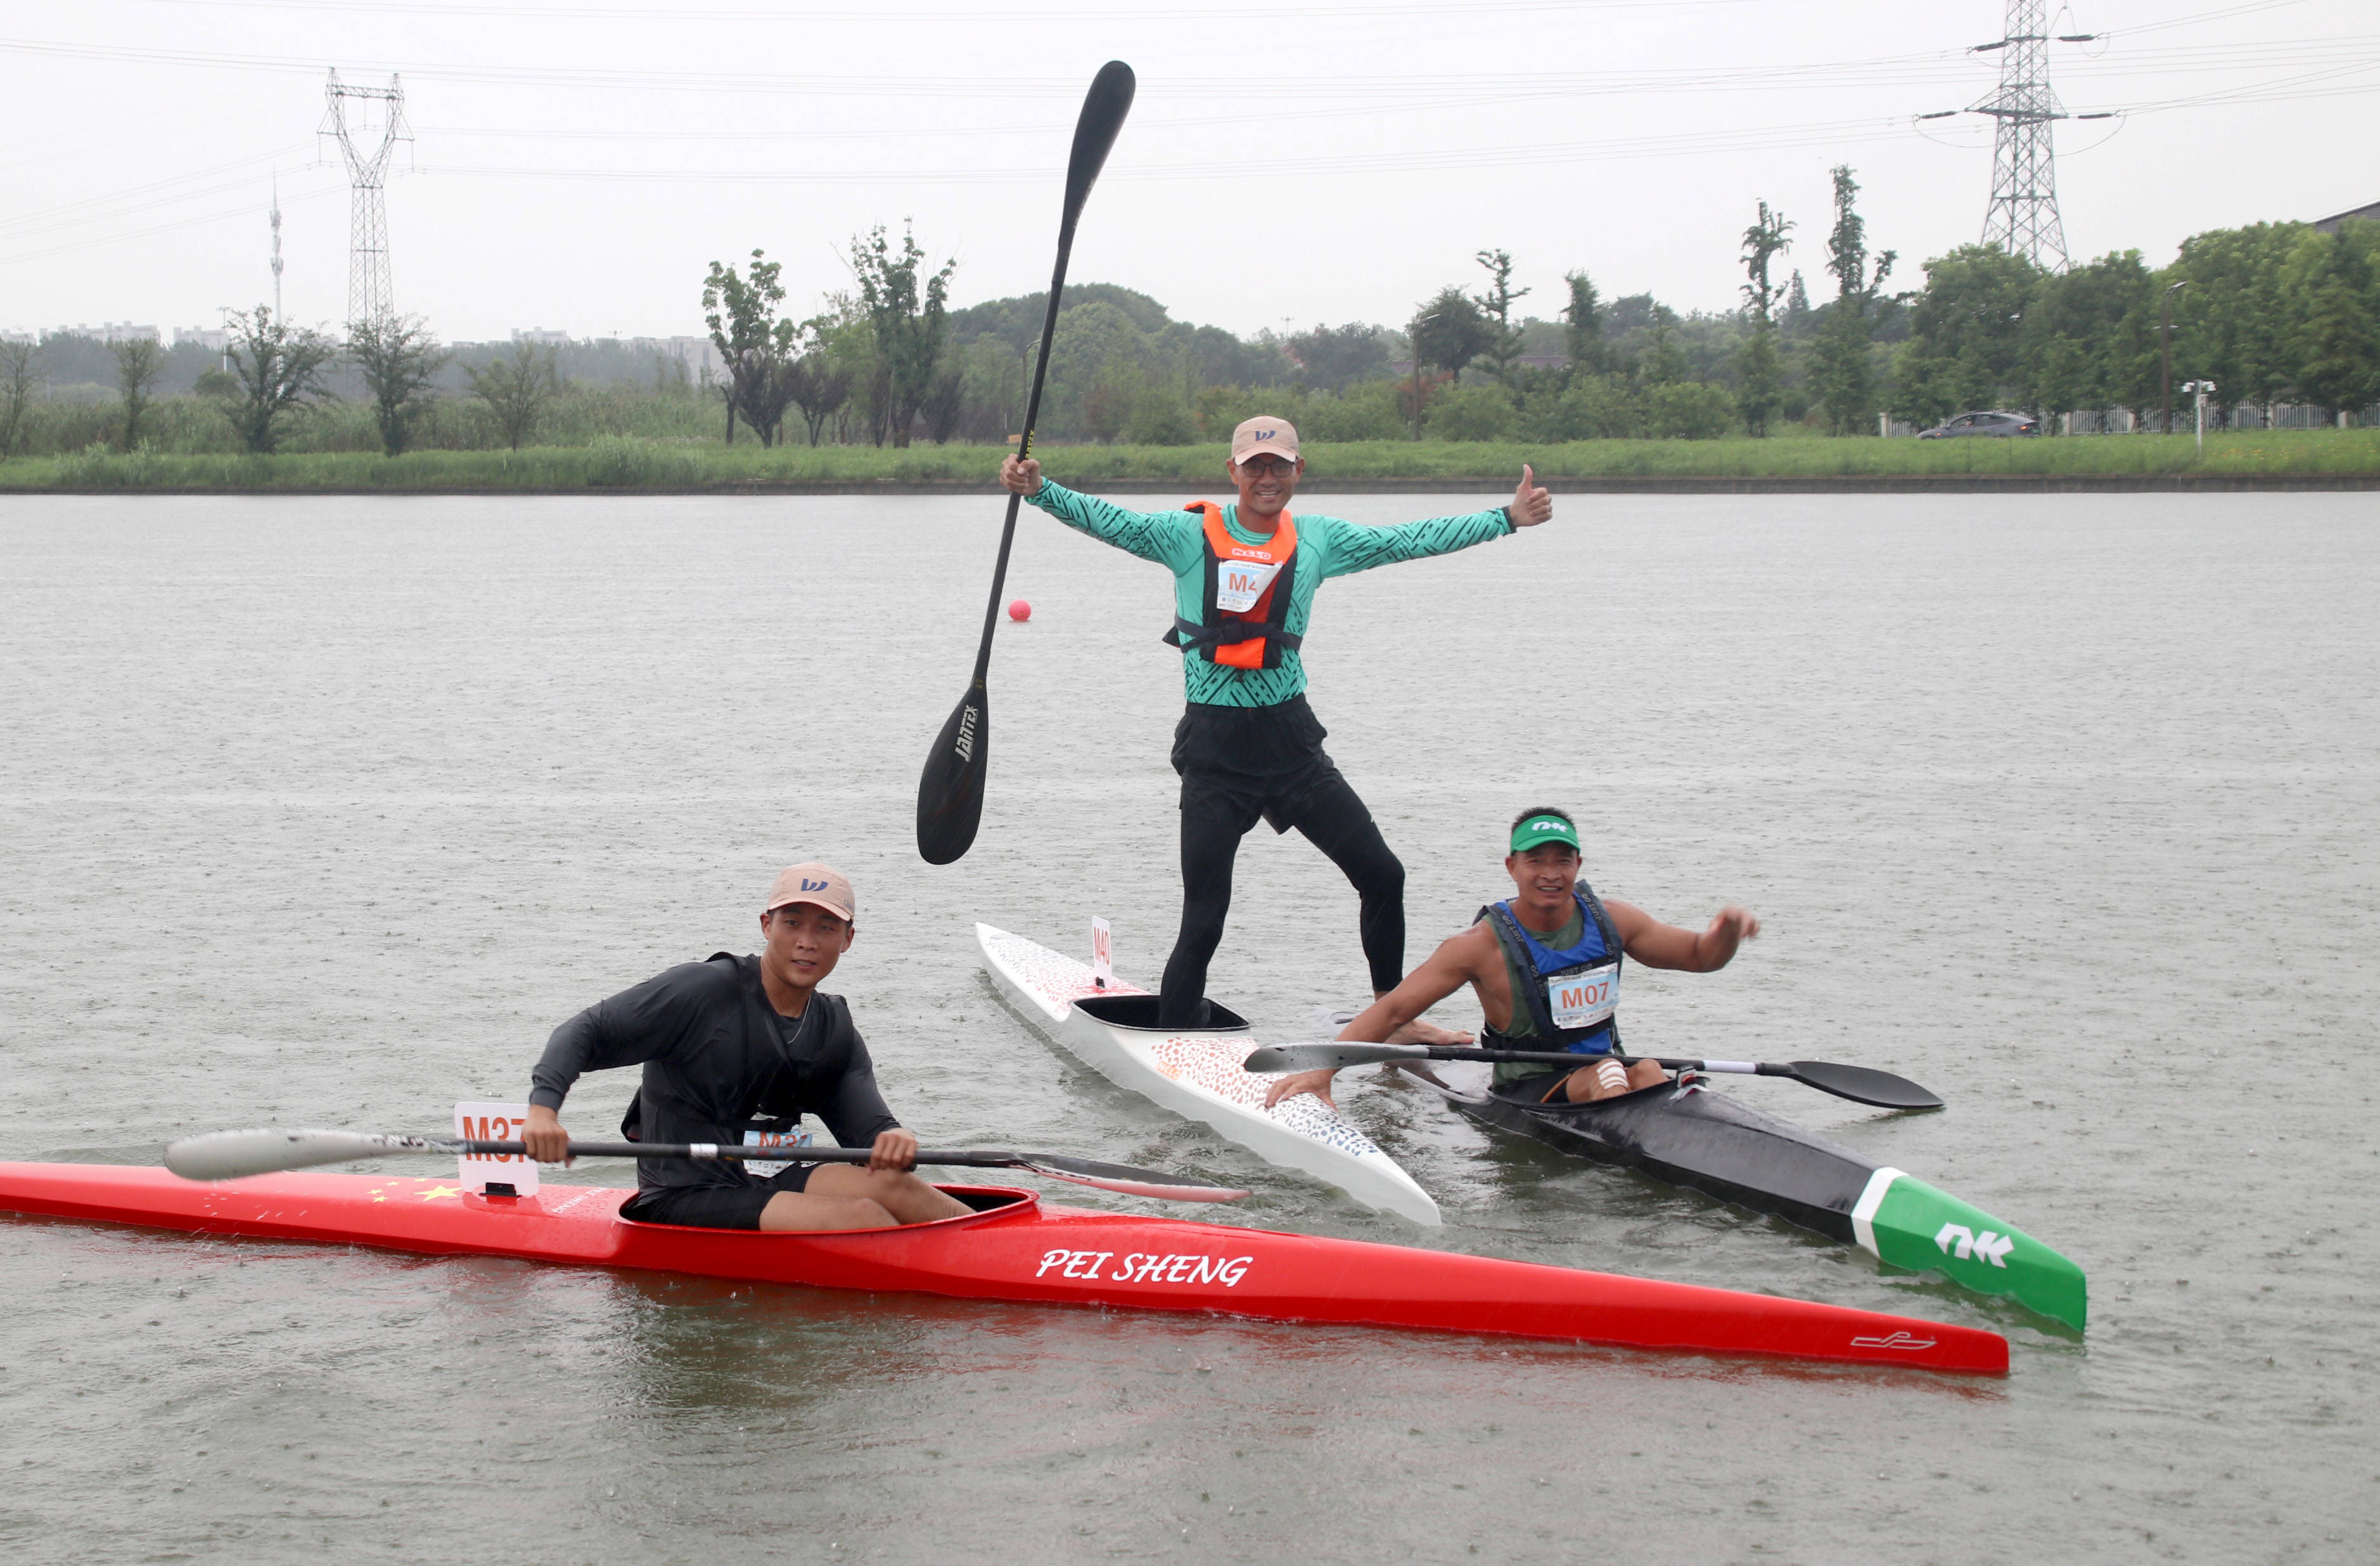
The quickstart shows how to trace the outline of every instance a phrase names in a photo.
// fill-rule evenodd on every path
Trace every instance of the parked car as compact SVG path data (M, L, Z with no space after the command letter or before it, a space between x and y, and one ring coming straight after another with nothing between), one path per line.
M1977 436L2003 438L2018 436L2037 436L2041 433L2038 420L2027 414L1988 410L1961 413L1938 426L1919 432L1918 439L1936 439Z

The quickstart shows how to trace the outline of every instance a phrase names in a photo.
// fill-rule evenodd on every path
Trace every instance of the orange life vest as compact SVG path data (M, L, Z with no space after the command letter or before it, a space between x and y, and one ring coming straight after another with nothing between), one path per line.
M1232 537L1216 503L1197 502L1184 508L1203 515L1204 573L1201 624L1179 617L1160 639L1186 652L1195 651L1206 661L1245 670L1277 668L1282 650L1300 647L1303 638L1286 629L1295 572L1297 540L1293 516L1283 510L1272 538L1263 544L1245 544Z

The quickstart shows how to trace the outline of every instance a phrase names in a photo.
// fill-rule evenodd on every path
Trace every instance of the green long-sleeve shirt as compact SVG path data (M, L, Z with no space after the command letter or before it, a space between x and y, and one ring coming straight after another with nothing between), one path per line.
M1394 563L1452 552L1509 533L1512 528L1502 508L1385 527L1371 527L1293 510L1298 558L1285 629L1301 637L1306 633L1315 590L1321 580ZM1047 480L1029 502L1075 529L1173 571L1179 617L1203 625L1204 528L1200 514L1183 509L1140 515ZM1245 670L1209 662L1194 653L1184 655L1185 695L1192 703L1245 707L1269 706L1289 700L1307 688L1300 652L1285 648L1275 668ZM1269 537L1240 527L1234 504L1221 506L1226 528L1240 541L1261 546Z

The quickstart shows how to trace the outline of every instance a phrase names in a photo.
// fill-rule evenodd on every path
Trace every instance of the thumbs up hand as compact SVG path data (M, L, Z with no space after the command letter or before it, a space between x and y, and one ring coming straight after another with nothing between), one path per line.
M1552 506L1549 490L1536 485L1532 467L1526 464L1512 502L1506 509L1514 528L1541 524L1550 518Z

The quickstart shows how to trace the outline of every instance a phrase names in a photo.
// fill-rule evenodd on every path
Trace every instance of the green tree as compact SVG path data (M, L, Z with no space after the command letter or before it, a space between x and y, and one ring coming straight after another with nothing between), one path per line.
M1809 303L1805 282L1801 271L1796 267L1787 286L1779 320L1781 333L1789 341L1805 338L1812 334L1815 312Z
M400 456L410 445L415 428L431 400L431 382L449 359L419 316L351 322L346 352L364 380L385 455Z
M1738 353L1737 367L1740 388L1737 398L1742 417L1753 436L1767 437L1768 421L1781 401L1782 377L1774 310L1784 288L1770 280L1773 257L1790 248L1788 235L1795 225L1760 200L1755 224L1743 233L1742 258L1748 280L1743 288L1753 328Z
M1414 319L1408 333L1415 365L1415 386L1425 386L1420 370L1433 365L1445 370L1450 378L1459 381L1460 374L1487 350L1493 330L1473 299L1456 286L1449 285L1423 305ZM1414 398L1415 436L1420 439L1427 400L1426 393Z
M801 411L810 446L819 446L824 422L849 402L853 377L848 368L836 364L823 346L802 356L788 369L787 388L792 404Z
M2339 234L2308 232L2299 238L2283 268L2282 292L2289 308L2298 365L2295 381L2301 395L2336 414L2380 401L2380 264L2376 264L2380 225L2359 221L2343 225Z
M781 263L765 261L764 249L754 249L745 276L715 261L710 263L702 296L704 318L729 379L722 394L727 404L726 440L732 445L736 417L741 413L765 446L771 444L789 398L782 371L794 359L798 326L776 313L786 294L780 281Z
M1838 292L1815 345L1816 391L1836 435L1864 433L1874 419L1876 398L1876 376L1871 354L1869 312L1898 255L1886 249L1870 263L1863 220L1854 204L1859 188L1848 164L1832 169L1834 221L1827 244L1828 270L1838 279Z
M1516 409L1512 395L1500 385L1449 386L1432 403L1426 429L1430 439L1455 442L1486 442L1502 439L1512 430Z
M1656 438L1699 440L1718 439L1733 431L1739 422L1735 398L1722 386L1692 382L1679 382L1650 386L1643 395L1645 431Z
M2024 372L2037 405L2050 412L2125 407L2139 417L2156 400L2158 382L2158 303L2163 282L2147 269L2137 250L2104 256L2059 273L2040 276L2021 334Z
M265 455L275 452L287 415L320 400L325 394L323 379L338 350L327 337L310 328L290 328L285 320L275 319L269 308L259 304L253 310L230 315L229 358L240 383L240 395L231 411L235 431L247 451Z
M2264 404L2278 398L2294 382L2298 353L2283 297L2282 275L2290 254L2309 227L2291 223L2213 231L2186 238L2164 282L2187 280L2191 285L2175 296L2174 349L2177 364L2191 365L2193 377L2214 380L2224 405Z
M2038 351L2028 354L2025 327L2046 277L2031 260L1994 246L1969 243L1925 263L1926 284L1910 310L1911 334L1896 356L1894 411L1918 424L1934 424L1956 409L2028 405L2033 399L2033 370L2042 358Z
M853 241L852 262L860 285L860 302L873 328L883 368L887 426L895 447L907 447L917 413L931 392L947 339L947 292L956 260L947 261L938 273L922 273L925 254L905 226L901 251L894 255L881 225L868 236Z
M1488 328L1489 335L1478 357L1486 358L1500 383L1509 390L1514 388L1514 370L1522 351L1523 334L1512 320L1512 304L1531 291L1525 287L1515 291L1510 284L1514 261L1508 251L1500 249L1477 251L1475 261L1489 273L1490 283L1476 302L1481 315Z
M555 352L527 342L516 343L509 359L500 358L482 368L464 367L474 394L486 404L510 450L518 451L531 436L561 388Z
M1336 393L1362 381L1387 377L1390 357L1387 334L1381 327L1363 322L1350 322L1335 328L1318 324L1307 332L1290 336L1283 346L1298 366L1301 381L1308 387Z
M127 452L135 448L141 420L153 403L153 389L166 356L163 344L156 338L136 337L115 341L108 345L115 362L124 423L122 444Z
M1693 373L1685 347L1679 338L1676 312L1658 305L1655 306L1651 342L1638 361L1639 384L1646 388L1685 382Z
M33 406L39 400L42 387L38 344L30 340L0 339L0 459L17 455L25 441Z
M1131 409L1124 434L1130 443L1173 447L1194 444L1198 438L1185 376L1174 371L1159 371L1145 377Z
M1583 440L1635 438L1646 432L1643 397L1625 377L1616 373L1573 374L1560 397L1534 399L1525 409L1520 433L1529 440L1551 443Z
M1610 370L1609 349L1603 334L1603 313L1596 286L1583 269L1565 274L1569 300L1560 313L1563 321L1565 346L1572 374L1606 374Z

